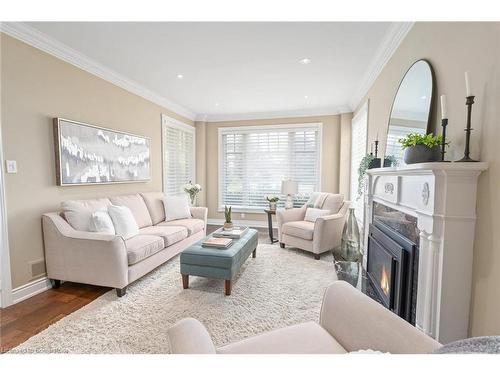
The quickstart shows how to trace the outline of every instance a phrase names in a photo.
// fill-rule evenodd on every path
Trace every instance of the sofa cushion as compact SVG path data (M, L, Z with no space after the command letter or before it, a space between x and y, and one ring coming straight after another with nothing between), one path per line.
M347 352L327 331L318 324L314 322L307 322L269 332L221 347L217 351L222 354L343 354Z
M153 226L140 229L140 234L149 235L159 236L163 238L164 244L165 248L166 247L170 246L188 237L188 231L185 227L181 226Z
M152 224L152 220L147 207L142 197L138 194L134 194L132 195L124 195L111 197L109 198L112 204L120 206L124 206L128 207L131 211L140 229L141 228L153 225Z
M307 221L295 221L286 223L282 227L282 232L288 235L301 238L307 240L312 240L314 231L314 223Z
M179 220L175 220L167 222L162 222L157 225L160 226L180 226L184 227L188 230L188 234L189 236L199 232L203 230L204 228L204 221L200 219L177 219Z
M127 251L128 263L130 265L134 264L150 256L155 254L160 251L164 248L164 242L162 237L157 236L140 234L125 241Z
M64 214L64 218L74 229L82 231L89 231L90 219L92 214L97 211L106 209L111 203L108 198L101 198L103 199L80 200L69 200L61 203L61 208Z
M328 195L324 202L322 207L321 208L325 210L330 210L330 214L334 214L338 213L344 202L344 195L342 194L328 194Z
M165 220L165 213L163 199L165 194L161 192L147 192L145 193L140 193L146 205L152 220L152 224L155 225Z

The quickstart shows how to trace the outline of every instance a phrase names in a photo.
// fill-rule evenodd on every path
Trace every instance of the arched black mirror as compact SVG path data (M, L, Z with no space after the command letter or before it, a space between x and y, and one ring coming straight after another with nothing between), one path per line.
M402 138L411 133L427 134L431 132L431 110L434 97L434 74L430 63L425 60L418 60L410 67L402 79L394 99L389 120L386 146L385 153L385 157L392 156L396 159L399 165L404 165L403 156L403 151L398 141L399 138Z

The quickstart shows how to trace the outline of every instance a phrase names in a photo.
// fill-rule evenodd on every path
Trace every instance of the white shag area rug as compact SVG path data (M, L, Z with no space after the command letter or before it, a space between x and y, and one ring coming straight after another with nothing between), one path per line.
M191 317L198 319L208 328L216 347L261 333L305 321L318 321L323 294L326 287L337 279L331 254L325 254L319 261L314 259L312 254L293 249L281 249L278 245L259 244L256 258L248 258L234 282L231 296L223 296L224 281L191 276L189 290L182 289L178 256L131 285L123 298L117 298L114 289L79 310L57 322L11 351L15 353L169 353L167 329L182 318Z

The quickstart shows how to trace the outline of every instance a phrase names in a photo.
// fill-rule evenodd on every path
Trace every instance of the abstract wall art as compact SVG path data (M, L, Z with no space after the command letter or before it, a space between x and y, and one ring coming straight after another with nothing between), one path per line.
M53 122L55 143L56 165L56 178L58 186L143 182L151 180L151 142L150 138L109 129L74 121L61 118L54 118Z

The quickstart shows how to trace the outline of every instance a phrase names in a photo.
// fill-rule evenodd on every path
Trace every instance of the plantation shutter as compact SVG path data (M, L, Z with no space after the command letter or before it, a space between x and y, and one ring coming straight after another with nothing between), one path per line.
M418 128L402 126L391 125L387 137L387 143L385 155L391 155L395 157L399 165L405 165L403 159L404 151L398 141L400 138L404 138L408 135L412 133L422 134L423 130L422 128ZM425 135L425 129L424 132Z
M168 195L175 195L183 193L182 187L190 181L195 182L195 131L193 127L176 122L171 119L164 119L162 126L163 162L163 190Z
M352 120L351 135L351 184L350 188L351 200L351 205L355 210L355 215L360 226L362 226L364 221L364 200L363 195L359 196L358 193L358 170L361 161L366 154L367 140L367 136L368 114L367 105L366 103Z
M259 211L269 206L264 196L273 194L281 197L281 182L286 179L298 182L298 193L294 200L295 206L300 206L304 204L312 192L319 190L320 170L320 124L305 125L253 127L228 130L223 128L219 129L220 145L220 194L219 205L221 209L226 205L231 206L237 210Z

